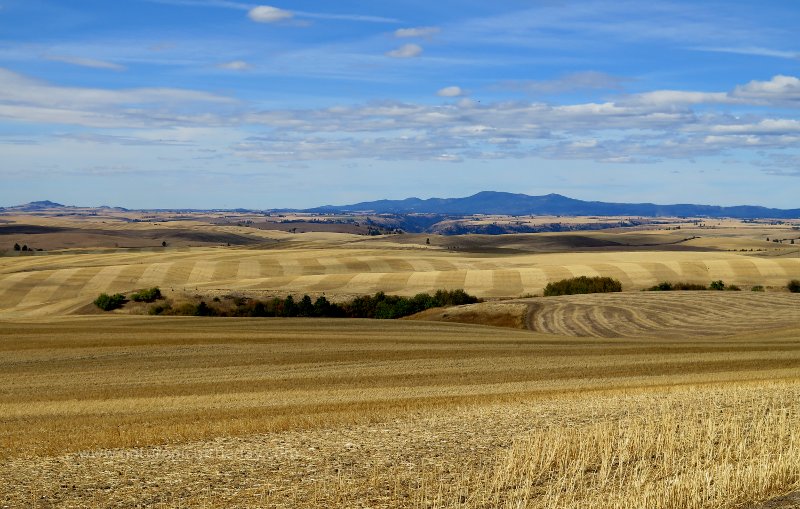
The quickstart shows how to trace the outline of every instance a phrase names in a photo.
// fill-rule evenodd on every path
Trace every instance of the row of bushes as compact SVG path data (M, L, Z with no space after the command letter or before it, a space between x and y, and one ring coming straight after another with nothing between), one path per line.
M651 291L698 291L711 290L722 291L726 290L731 291L741 291L740 287L736 285L727 285L721 280L713 281L707 286L701 284L681 282L663 282L651 287L646 290ZM754 287L754 291L763 291L763 286L759 287ZM755 288L761 288L759 290Z
M101 293L92 303L103 311L111 311L115 309L121 308L124 304L128 302L128 298L123 294L118 293L114 294ZM163 298L159 287L155 287L147 289L140 290L130 295L130 300L137 302L151 303Z
M313 317L393 319L411 315L430 308L475 303L480 300L461 290L448 291L440 290L432 294L423 293L410 297L394 296L379 292L371 296L362 296L343 303L333 303L323 295L314 300L306 294L298 300L292 295L282 298L273 298L265 301L238 297L233 299L232 305L227 305L217 298L210 304L203 301L196 303L185 303L172 307L160 304L150 309L150 314L245 317Z
M717 280L712 282L707 286L692 283L676 282L663 282L648 289L650 291L677 291L681 290L686 291L698 290L735 291L741 291L740 287L736 285L727 285L721 280ZM800 280L790 280L786 286L789 291L793 293L800 293ZM751 291L762 292L766 290L763 285L756 285L751 287Z
M609 277L593 277L581 276L548 283L543 292L544 297L551 296L581 294L618 292L622 292L622 285L620 281Z
M433 294L421 293L411 297L393 296L380 292L370 296L357 297L350 301L342 303L335 303L322 296L314 300L306 294L298 300L292 295L282 298L273 298L265 301L240 297L229 297L225 303L217 297L210 304L202 300L198 303L186 302L173 306L166 300L148 308L148 313L152 314L201 316L262 317L332 317L392 319L410 315L431 308L476 303L480 300L462 290L438 290ZM94 301L99 308L108 311L121 307L127 300L120 293L113 296L103 294ZM154 302L162 297L159 288L139 291L131 296L131 300L142 302Z

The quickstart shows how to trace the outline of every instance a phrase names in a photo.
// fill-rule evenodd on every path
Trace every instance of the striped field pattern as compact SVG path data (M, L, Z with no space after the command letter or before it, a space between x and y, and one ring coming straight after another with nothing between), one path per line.
M464 288L467 292L486 298L515 297L526 294L540 294L548 282L574 276L609 276L621 280L624 290L636 290L664 281L685 281L705 284L720 278L728 284L782 286L791 278L800 278L800 257L761 257L729 252L665 252L659 251L544 254L481 254L452 252L440 249L386 244L378 247L327 241L305 242L285 242L280 247L256 249L214 247L75 254L58 254L0 258L0 316L32 317L68 313L88 303L101 292L126 292L149 286L159 286L168 291L202 293L236 292L281 294L302 293L348 296L382 291L406 296L434 290Z

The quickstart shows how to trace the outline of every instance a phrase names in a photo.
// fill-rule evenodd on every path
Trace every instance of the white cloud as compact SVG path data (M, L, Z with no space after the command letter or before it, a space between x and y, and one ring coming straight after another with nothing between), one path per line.
M127 68L123 66L112 62L94 59L60 55L47 55L44 57L48 60L60 62L78 66L100 69L105 69L117 71L122 71Z
M271 6L258 6L249 10L248 17L255 22L264 23L273 23L292 18L293 14L292 12Z
M400 38L406 38L429 37L436 34L440 33L440 28L431 26L426 27L422 27L408 28L397 29L394 33L395 37Z
M443 97L458 97L464 95L464 91L458 86L449 86L439 90L437 93L438 96Z
M164 145L197 139L197 128L230 128L229 146L232 153L249 160L285 162L356 159L431 160L516 158L534 154L552 159L583 159L604 162L648 162L722 154L745 147L771 154L800 145L800 118L751 108L749 104L783 105L794 93L797 78L779 76L767 81L753 81L727 92L653 91L595 103L557 104L525 101L481 102L459 99L436 105L387 101L319 108L258 110L226 97L195 90L162 88L116 89L65 87L32 79L0 68L0 118L46 125L60 124L127 131L99 132L91 138L76 138L85 143L102 141L121 145L145 143L130 129L162 129L162 134L148 138L148 142ZM455 85L439 90L443 97L457 97L465 92ZM180 129L194 129L185 139L175 135Z
M777 75L768 81L752 81L744 85L736 86L730 96L745 101L753 101L757 103L770 102L784 103L785 102L800 102L800 81L797 77L781 75Z
M215 125L222 122L221 117L213 111L238 104L234 99L201 91L170 88L110 89L71 87L63 87L28 78L0 67L0 117L23 121L47 124L64 124L106 128L123 127L147 127L157 125L184 125L200 124Z
M800 133L800 121L791 119L764 119L758 122L749 124L738 124L716 125L711 127L710 131L714 133L737 134L768 134L779 135L787 133Z
M240 71L244 71L250 69L251 65L245 61L239 60L235 60L233 61L227 62L219 64L217 67L227 70Z
M394 50L387 52L386 55L395 58L411 58L419 56L423 52L423 48L416 44L405 44Z

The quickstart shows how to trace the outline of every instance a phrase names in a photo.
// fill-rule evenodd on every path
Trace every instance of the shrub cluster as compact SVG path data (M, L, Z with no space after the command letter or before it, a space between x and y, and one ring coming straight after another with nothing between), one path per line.
M725 290L725 283L721 280L715 280L710 283L709 288L709 289L718 291L722 291Z
M410 298L390 295L380 292L370 296L362 296L343 303L333 303L322 295L314 300L306 294L298 300L292 295L282 298L273 298L265 301L240 297L234 298L231 306L216 304L221 301L217 298L211 304L201 301L197 304L185 303L174 307L160 304L151 308L148 312L153 314L208 316L255 317L307 317L392 319L406 316L435 307L459 305L479 302L477 298L461 290L448 291L440 290L432 295L423 293Z
M105 311L110 311L121 307L126 301L126 299L124 295L117 293L118 294L109 295L105 293L101 293L94 301L94 305L101 309Z
M650 291L694 291L705 290L708 288L699 284L680 282L663 282L648 289Z
M162 295L159 287L152 287L154 288L144 289L134 293L131 296L131 300L138 302L144 302L151 303L162 298Z
M544 290L544 296L552 296L595 293L622 292L622 286L619 280L608 277L593 277L581 276L579 277L565 279L555 282L548 283Z
M741 291L740 287L736 285L727 285L721 280L711 281L708 287L700 284L680 282L663 282L647 289L650 291L693 291L712 290L721 291L725 290L732 291ZM761 291L763 291L763 287L760 287Z

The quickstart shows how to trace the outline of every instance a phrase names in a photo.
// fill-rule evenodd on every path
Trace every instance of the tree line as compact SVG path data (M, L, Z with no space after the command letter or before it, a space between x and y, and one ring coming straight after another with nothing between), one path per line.
M251 317L309 317L393 319L411 315L431 308L476 303L481 300L460 289L454 290L437 290L434 294L421 293L411 297L388 295L383 292L357 297L345 302L332 302L323 295L313 299L307 295L297 298L292 295L264 300L242 297L230 297L223 300L216 296L212 301L185 302L174 305L162 297L158 288L140 291L132 295L130 300L148 302L161 301L148 308L148 313L158 315L202 316ZM121 307L129 300L122 294L101 294L94 302L98 308L108 311Z

